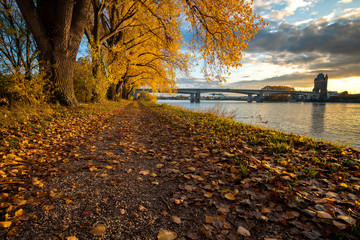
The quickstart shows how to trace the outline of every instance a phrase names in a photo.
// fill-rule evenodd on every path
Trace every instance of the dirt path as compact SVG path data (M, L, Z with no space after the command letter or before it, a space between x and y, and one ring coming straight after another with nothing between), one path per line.
M35 194L42 199L32 209L36 216L18 226L16 234L8 234L7 239L152 239L156 239L162 229L168 230L170 235L176 233L178 238L191 239L263 239L267 238L278 239L321 238L317 226L305 223L298 228L280 224L279 219L284 211L284 206L274 200L268 208L263 209L263 202L273 198L260 188L253 188L247 180L234 178L233 173L225 169L228 161L223 155L209 151L205 146L201 146L191 137L191 131L177 128L157 116L147 108L136 103L131 103L123 108L111 123L100 134L93 137L79 147L78 151L73 153L56 166L63 174L48 178L43 190ZM300 228L309 228L305 233Z

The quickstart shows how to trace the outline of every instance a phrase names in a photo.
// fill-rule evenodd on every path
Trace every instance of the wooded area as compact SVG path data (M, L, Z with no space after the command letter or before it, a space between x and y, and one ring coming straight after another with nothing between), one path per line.
M98 102L107 97L113 100L128 98L133 89L146 85L155 91L174 88L177 75L187 73L196 57L203 59L202 71L206 79L224 81L230 67L239 67L241 58L249 40L253 38L259 29L266 25L263 19L252 10L252 1L183 0L179 1L135 0L118 1L114 0L80 0L76 1L60 0L53 1L33 0L3 0L0 6L0 25L3 30L0 35L0 54L2 58L0 81L0 98L9 103L16 101L32 103L45 101L58 102L63 105L75 105L80 101ZM88 43L87 56L78 57L79 46L85 35Z

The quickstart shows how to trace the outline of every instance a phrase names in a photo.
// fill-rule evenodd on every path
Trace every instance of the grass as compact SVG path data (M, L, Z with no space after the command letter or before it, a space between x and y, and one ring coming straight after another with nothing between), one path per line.
M86 118L92 115L101 113L102 112L106 112L128 103L128 101L115 102L111 101L104 101L106 102L91 104L81 104L75 107L65 107L58 105L51 105L47 104L37 105L17 105L10 108L4 107L0 107L0 152L8 151L11 149L18 149L20 146L24 138L35 136L42 133L44 129L51 126L55 122L61 121L65 122L70 119L77 118Z

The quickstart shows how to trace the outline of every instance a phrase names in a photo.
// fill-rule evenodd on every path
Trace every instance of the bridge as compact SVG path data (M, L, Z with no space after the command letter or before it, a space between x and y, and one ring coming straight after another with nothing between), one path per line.
M264 95L277 94L283 94L290 95L290 101L297 101L302 97L309 100L314 98L317 99L319 98L319 93L311 91L294 91L272 90L263 90L241 89L219 88L178 88L174 93L186 94L190 94L190 102L194 102L199 103L201 100L201 93L219 93L217 92L225 93L230 93L243 94L248 95L247 100L250 104L253 100L253 95L256 95L256 101L261 103L264 99ZM134 95L135 99L141 91L153 92L151 89L136 89ZM167 93L166 91L161 93Z

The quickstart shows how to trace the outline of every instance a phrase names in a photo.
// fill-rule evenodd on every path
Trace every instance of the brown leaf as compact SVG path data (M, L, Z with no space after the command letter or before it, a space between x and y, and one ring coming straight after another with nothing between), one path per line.
M271 213L271 209L264 207L263 207L261 211L261 213L266 214Z
M248 230L241 226L239 226L236 233L239 235L246 236L246 237L251 236L250 232Z
M42 208L43 211L49 211L55 208L53 205L44 205Z
M172 216L172 222L179 224L181 223L181 219L180 218L176 216Z
M107 228L103 225L101 225L94 227L91 231L90 229L90 233L94 235L95 236L100 237L105 233L106 229Z
M224 196L225 198L232 201L236 200L235 196L231 193L226 193Z
M213 194L209 192L206 192L204 195L205 197L210 198L214 195Z
M334 220L332 221L334 225L335 226L340 229L342 230L347 228L347 225L337 221Z
M328 219L332 219L332 217L329 213L322 211L317 211L317 215L319 218Z
M157 164L156 167L157 169L161 169L164 165L165 164Z
M281 217L288 220L291 219L296 218L300 216L299 212L295 211L289 211L283 214L282 215Z
M205 222L208 223L212 223L214 221L214 217L210 216L205 216Z

